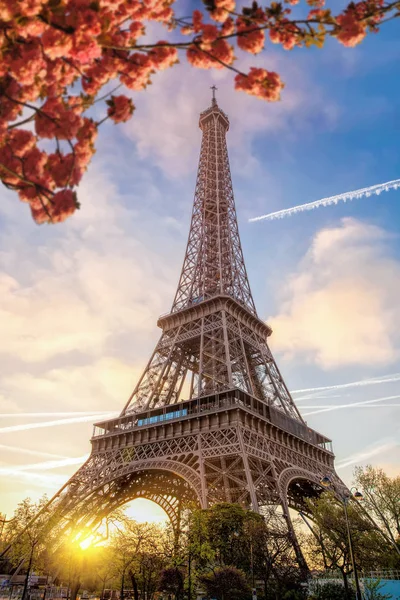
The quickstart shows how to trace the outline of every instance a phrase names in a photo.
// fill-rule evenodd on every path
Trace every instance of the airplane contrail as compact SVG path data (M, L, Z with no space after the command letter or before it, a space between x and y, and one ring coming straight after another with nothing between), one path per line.
M400 381L400 373L395 373L387 376L371 378L348 383L319 387L299 389L290 392L294 394L299 393L323 391L332 390L336 390L354 387L359 387L378 384L390 383Z
M324 399L331 400L337 398L343 398L348 397L351 395L349 394L320 394L319 392L315 392L313 393L305 396L297 397L295 399L296 404L300 402L303 402L308 400L312 401L319 400L326 400Z
M64 457L60 460L56 460L46 461L39 463L19 465L15 465L4 467L0 467L0 476L10 477L30 483L51 488L61 485L66 482L66 475L56 474L45 474L43 471L69 466L83 464L89 456L88 454L82 456L73 458Z
M71 416L96 415L103 415L105 411L71 411L67 412L49 412L17 413L0 413L0 418L14 418L37 417L54 417L63 416L67 417Z
M348 457L337 462L335 465L337 469L341 469L346 467L366 460L373 456L375 456L393 449L398 446L398 443L392 440L388 440L380 445L367 448L365 451L358 453L352 455Z
M16 471L24 472L34 470L44 471L72 465L81 464L86 461L90 454L87 454L82 456L73 458L66 458L59 460L54 460L46 461L38 463L33 463L22 465L14 465L13 468ZM0 468L0 476L2 473L2 468Z
M109 413L96 414L92 414L87 416L75 417L71 418L48 421L24 424L5 427L0 428L0 433L6 433L26 430L38 428L50 427L75 423L82 422L88 422L116 415L116 412L107 412Z
M338 409L343 407L347 407L351 406L353 408L364 408L368 409L369 408L396 407L400 407L400 404L373 404L367 405L363 404L341 405L332 405L328 408L333 409ZM325 405L311 405L309 406L302 406L300 410L307 409L325 409L328 407ZM306 413L309 414L315 414L313 413ZM320 411L323 412L325 411Z
M383 191L388 191L391 189L396 189L400 187L400 179L399 179L371 186L329 197L320 199L312 202L299 205L263 215L255 217L249 219L249 222L253 222L263 220L271 220L283 218L300 212L334 204L336 204L341 201L351 200L365 196L368 197L374 194L378 195Z
M55 454L47 452L22 448L21 447L2 444L0 444L0 448L11 452L46 458L61 459L69 458L64 455Z
M392 396L388 396L370 400L353 403L351 403L340 405L336 405L328 407L324 407L323 409L314 410L310 412L302 414L303 416L307 416L327 412L329 412L346 408L354 408L364 406L375 403L382 402L389 400L400 399L400 394Z
M65 483L66 479L66 475L56 474L49 474L34 472L16 471L14 467L2 467L0 470L0 475L7 476L8 479L11 478L30 483L39 486L39 487L44 486L53 489Z

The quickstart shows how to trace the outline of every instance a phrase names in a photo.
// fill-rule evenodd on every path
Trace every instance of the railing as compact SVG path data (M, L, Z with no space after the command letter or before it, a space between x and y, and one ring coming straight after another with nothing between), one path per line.
M239 390L235 389L221 394L206 396L176 404L163 407L158 413L154 410L147 413L129 415L105 422L104 427L94 426L93 438L97 438L130 431L136 428L171 422L194 415L212 413L240 406L252 413L261 416L285 431L298 437L314 445L332 452L330 440L309 428L301 422L287 416L283 412L260 401Z
M359 577L365 579L400 580L400 570L394 569L380 569L376 570L365 571L359 572ZM313 577L314 580L334 580L343 581L341 573L337 571L328 571L314 576ZM348 577L352 580L352 573Z
M97 437L117 433L125 432L134 428L173 420L201 413L202 414L225 409L238 405L243 406L251 410L251 404L247 406L242 400L234 395L236 391L217 395L207 396L173 405L165 406L159 414L144 413L137 415L134 414L106 422L108 429L100 426L95 426L94 429L93 437ZM258 411L252 410L255 412L262 415L262 411Z
M286 431L312 444L320 447L332 453L332 443L331 441L301 422L288 416L280 410L272 407L270 409L270 414L271 422Z

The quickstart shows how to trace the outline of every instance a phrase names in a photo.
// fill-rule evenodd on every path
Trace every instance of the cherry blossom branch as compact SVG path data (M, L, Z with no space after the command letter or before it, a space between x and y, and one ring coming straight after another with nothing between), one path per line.
M36 185L31 181L26 179L20 174L11 169L6 165L4 163L0 162L0 169L1 169L16 177L28 185L33 187ZM8 185L12 185L12 187L16 187L12 184L8 184Z
M94 104L95 104L105 99L111 95L116 91L122 87L123 85L124 84L120 83L109 92L104 95L101 97L96 99L93 103Z
M49 0L8 0L0 13L0 30L4 32L0 78L0 132L4 133L0 153L0 177L5 185L16 190L21 200L28 203L36 223L61 221L73 214L78 204L73 188L78 184L95 151L95 140L100 127L109 118L115 123L127 121L134 112L133 100L124 95L114 95L123 86L134 91L144 89L156 72L173 65L183 50L189 63L198 68L225 68L235 73L235 88L268 101L278 101L284 85L277 73L251 67L247 74L236 68L233 44L235 39L239 50L255 54L264 50L266 31L271 41L289 50L296 46L322 46L327 36L332 36L345 46L354 46L362 41L368 32L376 32L381 24L400 16L400 0L384 4L382 0L360 0L352 2L334 17L328 8L322 8L325 0L305 0L311 9L307 18L292 18L290 5L300 0L286 0L261 7L255 2L238 13L234 9L234 0L220 0L203 12L195 10L191 16L175 17L169 2L164 0L141 1L139 12L135 3L101 2L85 3L78 12L75 0L63 0L62 4ZM179 27L187 39L165 40L154 43L138 43L148 21L157 21L169 29ZM108 107L106 116L96 123L89 112L93 105L104 101ZM39 145L43 139L51 140L53 151L44 151ZM35 124L35 133L22 127L33 120ZM22 107L30 109L32 114L24 119ZM116 80L120 80L106 92L103 87ZM77 94L70 91L76 83L81 91ZM64 154L64 140L71 151Z
M35 117L35 115L34 114L27 118L28 119L23 120L11 125L9 125L7 129L10 130L32 121Z
M245 77L247 76L246 74L242 73L242 72L231 65L218 58L210 52L206 50L202 49L200 49L201 52L220 64L225 68L226 68L236 73Z

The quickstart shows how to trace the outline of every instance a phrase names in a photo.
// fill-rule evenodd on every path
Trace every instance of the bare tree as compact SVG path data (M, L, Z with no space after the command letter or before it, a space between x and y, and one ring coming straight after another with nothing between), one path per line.
M363 495L363 499L360 504L365 511L373 520L383 533L394 546L399 548L400 534L400 476L391 478L381 469L368 466L366 467L357 467L354 474L355 478L355 484Z

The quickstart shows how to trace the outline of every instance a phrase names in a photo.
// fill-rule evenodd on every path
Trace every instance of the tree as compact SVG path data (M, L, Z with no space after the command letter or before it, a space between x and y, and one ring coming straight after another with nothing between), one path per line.
M381 469L369 466L365 467L356 467L354 484L362 490L363 498L360 505L373 520L385 536L392 544L400 549L400 476L391 478Z
M251 590L246 580L244 572L234 567L219 567L209 574L205 574L199 577L199 581L206 589L208 596L220 600L246 600L246 598L251 598Z
M109 547L104 547L103 550L102 555L98 557L95 567L96 576L101 585L100 592L100 600L104 600L104 593L108 582L112 581L114 574L111 551Z
M125 588L129 579L132 586L135 600L139 600L139 589L146 600L151 600L158 588L159 580L159 575L166 564L165 549L169 544L165 532L159 527L153 524L145 523L138 523L132 520L128 520L121 529L117 530L112 536L110 543L111 562L113 566L115 576L119 579L120 587L120 600L124 599Z
M181 600L183 594L184 582L184 575L181 568L176 567L170 567L164 569L161 573L159 584L159 590L164 591L170 594L173 594L175 600Z
M86 589L95 585L96 562L92 547L81 546L82 542L78 537L75 529L68 533L64 532L62 533L58 544L50 558L48 568L48 572L52 574L53 578L65 584L68 591L67 593L69 600L75 600L82 586Z
M172 0L3 0L0 11L0 36L2 55L0 71L0 90L1 98L0 127L2 143L0 149L0 177L5 186L17 192L20 200L29 204L33 218L38 223L63 221L79 207L75 189L93 157L98 129L107 118L118 124L127 121L135 111L132 99L116 92L123 86L129 90L143 90L156 72L172 66L178 61L178 53L184 53L190 65L201 69L227 68L235 72L235 88L268 101L277 101L284 86L278 73L252 67L247 74L235 66L235 50L256 54L263 50L267 34L270 41L288 50L298 47L322 47L327 37L335 37L343 46L352 47L361 42L368 32L376 32L381 24L399 15L400 1L360 0L349 4L337 15L324 5L325 0L307 0L292 13L292 8L299 0L272 1L261 7L256 0L236 11L234 0L204 0L204 10L195 9L190 16L182 18L174 12ZM150 43L142 40L148 22L159 22L165 26L168 39ZM105 107L104 116L98 117L98 102ZM35 131L23 127L32 124Z
M219 503L206 510L193 511L190 523L191 552L194 559L200 567L208 568L212 566L226 566L233 565L250 573L253 551L256 552L258 529L265 522L262 516L244 508L238 504Z
M56 530L57 544L50 557L48 570L59 582L63 582L67 586L69 599L74 600L81 589L94 590L99 582L103 594L107 582L114 577L110 545L102 545L109 540L111 529L122 528L128 520L123 510L117 508L93 528L82 527L77 519L68 520L67 525L62 520Z
M266 597L275 599L304 597L302 585L303 575L299 567L290 535L287 528L287 521L272 507L264 511L263 520L252 532L254 573L255 578L263 581ZM301 546L303 546L304 533L299 529L296 534Z
M219 503L206 510L196 510L192 512L189 524L190 554L194 577L201 579L204 575L209 576L217 568L234 567L244 573L250 586L255 587L256 580L262 580L270 598L281 600L285 594L301 594L301 573L298 567L293 547L288 532L286 520L273 507L264 510L263 516L235 504Z
M44 510L48 502L48 498L44 495L36 504L29 497L17 505L13 518L7 523L5 530L5 545L9 544L12 540L7 557L10 563L16 569L25 568L25 576L22 596L22 600L26 598L28 591L30 575L34 569L41 571L45 563L55 538L56 531L52 529L52 523L47 512ZM29 526L32 519L40 512L33 528Z
M348 578L352 571L348 541L348 536L342 503L332 493L328 492L321 495L320 499L307 500L313 522L313 533L309 538L309 542L307 546L308 559L314 566L328 570L339 570L343 578L346 594L350 598ZM354 557L357 569L367 571L379 567L384 568L388 566L393 558L393 551L387 544L382 536L360 510L356 502L349 502L347 509L349 520L349 524L353 545Z

